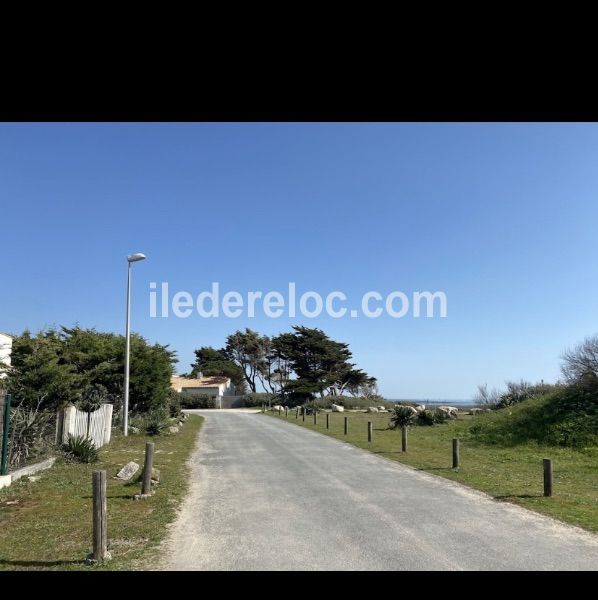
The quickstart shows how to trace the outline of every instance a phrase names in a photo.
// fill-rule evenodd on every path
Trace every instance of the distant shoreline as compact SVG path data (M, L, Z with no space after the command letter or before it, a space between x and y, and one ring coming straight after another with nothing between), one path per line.
M445 405L449 406L453 405L462 407L466 407L475 406L476 404L475 400L467 400L463 399L459 400L449 400L427 399L387 399L388 402L412 402L418 404L429 406L436 406Z

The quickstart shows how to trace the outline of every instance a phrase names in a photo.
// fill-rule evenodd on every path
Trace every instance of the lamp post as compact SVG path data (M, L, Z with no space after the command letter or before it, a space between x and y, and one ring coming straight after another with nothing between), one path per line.
M128 266L127 293L126 324L126 340L125 363L125 376L124 391L123 414L123 432L126 437L128 434L128 417L129 395L129 376L130 354L130 298L131 276L131 263L146 259L145 255L141 253L137 253L127 256Z

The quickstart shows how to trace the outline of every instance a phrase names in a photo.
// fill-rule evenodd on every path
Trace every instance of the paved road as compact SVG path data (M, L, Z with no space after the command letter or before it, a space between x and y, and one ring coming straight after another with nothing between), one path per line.
M199 411L206 419L192 463L192 486L181 513L173 527L165 549L165 568L180 570L566 570L598 570L598 537L510 504L496 501L453 482L414 470L326 436L263 415L234 412Z

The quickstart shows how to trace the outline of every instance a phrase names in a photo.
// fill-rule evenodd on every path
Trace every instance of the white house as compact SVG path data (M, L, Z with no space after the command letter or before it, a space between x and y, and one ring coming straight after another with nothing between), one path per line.
M0 332L0 363L10 366L11 364L12 340L14 339L10 335ZM0 378L6 377L6 373L0 370Z
M196 378L188 378L176 376L171 378L171 387L176 391L183 394L202 395L206 395L218 401L218 406L222 408L222 397L235 396L236 390L229 377L220 376L203 376L201 374Z

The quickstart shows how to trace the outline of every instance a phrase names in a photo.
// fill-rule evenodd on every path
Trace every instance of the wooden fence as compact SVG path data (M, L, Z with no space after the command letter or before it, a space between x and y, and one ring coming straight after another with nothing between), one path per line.
M109 443L111 434L111 428L113 404L102 404L98 410L88 413L77 409L74 405L70 405L58 413L56 429L56 444L67 443L69 435L76 436L83 436L91 438L97 448Z

